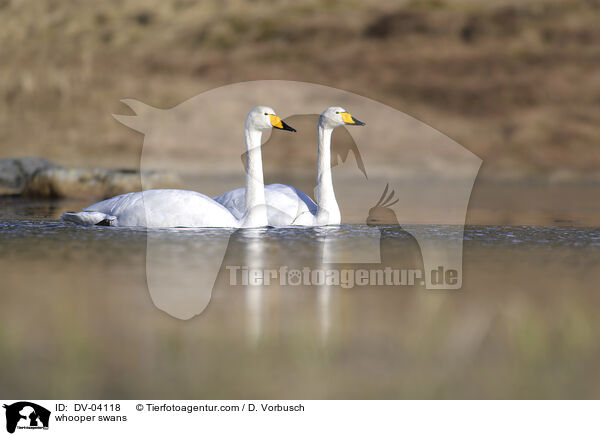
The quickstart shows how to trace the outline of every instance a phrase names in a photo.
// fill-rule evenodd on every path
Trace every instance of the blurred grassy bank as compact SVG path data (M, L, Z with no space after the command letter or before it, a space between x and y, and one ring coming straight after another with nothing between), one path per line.
M413 115L455 139L484 160L481 176L521 178L548 175L566 180L585 178L600 179L600 75L594 74L600 65L600 0L536 0L525 2L497 0L349 1L227 0L196 2L188 0L26 1L0 0L0 102L0 158L18 155L43 156L65 165L119 167L138 167L142 137L115 122L109 114L127 112L118 100L132 96L157 107L171 107L203 91L234 82L261 79L285 79L320 83L365 95ZM238 160L240 149L232 146L231 159ZM303 152L315 155L315 150L307 147ZM199 144L199 159L206 145Z

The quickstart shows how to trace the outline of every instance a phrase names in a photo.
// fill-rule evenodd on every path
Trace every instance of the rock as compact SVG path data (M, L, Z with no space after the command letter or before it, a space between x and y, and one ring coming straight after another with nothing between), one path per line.
M140 172L132 170L86 169L50 168L38 171L22 192L24 196L50 198L94 198L103 199L130 192L142 191L141 180L143 176L145 189L166 188L176 188L181 186L181 181L178 176L172 173L157 171Z
M169 172L155 171L140 172L135 170L87 169L76 169L64 168L43 158L13 158L0 161L0 195L19 195L44 198L91 198L102 199L125 193L138 191L142 190L141 179L144 178L144 189L167 188L173 188L180 187L182 183L177 175Z
M45 159L32 157L25 157L23 158L16 158L0 160L0 195L6 195L21 194L25 189L28 184L38 172L49 169L56 169L61 167Z

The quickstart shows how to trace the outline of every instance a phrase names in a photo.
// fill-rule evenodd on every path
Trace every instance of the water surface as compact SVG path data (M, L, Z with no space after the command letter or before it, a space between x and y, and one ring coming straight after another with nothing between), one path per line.
M231 285L229 266L319 268L326 257L346 259L334 268L423 268L419 247L408 226L351 224L325 229L263 229L258 231L184 230L156 231L68 225L55 219L63 211L80 207L76 202L52 202L3 199L0 220L0 362L0 389L7 397L64 398L137 398L141 397L206 398L590 398L600 395L600 337L599 296L600 227L556 226L467 226L464 233L463 285L461 290L427 290L420 282L412 286L295 286L274 283L266 287ZM184 322L157 308L147 286L146 267L148 239L169 250L185 277L199 265L195 252L207 256L223 250L211 291L210 303L202 314ZM380 263L352 263L365 243L371 244L375 231L378 235ZM440 239L461 238L456 226L421 226L421 231Z

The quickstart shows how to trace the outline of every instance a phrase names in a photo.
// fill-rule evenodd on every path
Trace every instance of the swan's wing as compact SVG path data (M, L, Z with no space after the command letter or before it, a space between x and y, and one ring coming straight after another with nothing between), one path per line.
M180 190L151 190L143 192L143 202L142 207L146 215L147 227L238 227L238 221L227 209L208 196L194 191ZM121 225L121 219L119 215L119 225Z
M270 184L265 187L265 199L267 206L267 212L269 225L276 226L280 226L291 225L298 216L306 213L314 215L316 214L317 207L313 200L307 195L301 191L291 186L280 184ZM245 204L245 188L237 188L213 199L223 206L238 220L244 216Z
M267 200L268 205L274 207L280 206L283 211L291 215L306 211L316 214L317 210L317 205L308 195L292 186L280 184L270 184L265 187L265 194L278 201L271 201Z
M237 188L226 193L220 196L214 198L214 202L215 201L223 206L238 220L242 218L244 214L245 204L245 188Z
M151 190L121 195L95 204L85 209L75 217L68 215L65 219L73 221L79 219L94 219L101 214L111 217L115 219L112 225L132 227L136 226L143 227L238 227L237 219L223 206L207 196L193 191L166 189L162 190ZM84 212L86 217L81 217Z
M301 191L294 188L294 189L297 194L299 199L303 202L306 207L306 208L311 214L316 215L317 211L317 205L308 195Z
M279 226L292 225L296 221L298 216L307 214L310 216L316 215L317 206L311 198L301 191L291 186L280 184L273 184L265 186L265 195L268 207L269 224Z
M84 212L98 212L115 215L113 213L129 208L134 207L142 201L142 192L133 192L135 193L122 194L100 202L83 209Z

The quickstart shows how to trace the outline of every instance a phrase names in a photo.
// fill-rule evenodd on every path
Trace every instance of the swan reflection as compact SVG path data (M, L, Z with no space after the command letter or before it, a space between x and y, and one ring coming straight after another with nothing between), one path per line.
M244 290L244 300L246 316L246 335L251 343L256 343L260 338L264 328L266 313L266 294L269 288L252 280L247 280ZM264 270L266 266L265 259L265 239L266 229L245 229L237 231L234 237L242 239L243 255L243 266L247 267L248 271L253 270Z

